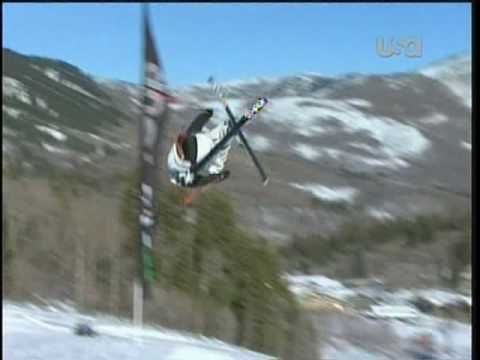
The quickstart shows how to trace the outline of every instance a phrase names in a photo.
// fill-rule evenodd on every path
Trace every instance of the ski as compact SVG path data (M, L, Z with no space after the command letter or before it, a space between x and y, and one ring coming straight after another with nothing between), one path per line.
M249 144L241 129L238 130L238 135L241 141L242 142L260 174L264 186L268 185L269 179L255 154ZM237 122L234 115L229 106L224 92L222 88L215 83L213 77L208 78L208 83L210 83L213 88L214 93L217 95L224 105L226 111L233 126L235 126Z
M202 160L191 167L191 172L195 173L202 169L230 139L238 134L244 124L245 124L249 121L254 119L256 116L264 107L269 101L265 98L258 98L252 107L241 117L239 121L234 124L230 130L221 141L216 144L212 149Z

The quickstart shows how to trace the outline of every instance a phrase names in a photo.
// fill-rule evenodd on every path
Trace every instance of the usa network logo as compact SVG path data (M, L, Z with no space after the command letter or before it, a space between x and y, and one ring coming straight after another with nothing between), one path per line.
M379 56L387 58L394 56L398 56L403 55L410 58L418 58L422 56L423 52L423 43L421 37L411 37L403 38L399 39L391 38L387 41L382 37L378 37L376 43L376 51Z

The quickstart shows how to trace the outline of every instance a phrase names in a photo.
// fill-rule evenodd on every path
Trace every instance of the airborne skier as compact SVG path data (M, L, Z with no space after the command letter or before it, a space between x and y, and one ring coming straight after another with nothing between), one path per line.
M224 169L232 143L233 136L239 133L241 127L249 121L255 118L256 114L266 105L267 101L265 98L259 98L253 106L241 119L238 123L226 120L210 130L203 128L213 115L213 109L206 109L199 114L193 121L187 129L179 134L169 153L167 162L170 180L174 184L181 187L194 188L200 188L212 183L217 183L229 178L230 171ZM186 199L185 202L190 203L198 192L193 194L190 200ZM202 171L204 167L206 171Z
M223 169L231 146L231 140L219 151L208 166L206 175L202 174L197 174L191 171L191 167L198 162L210 152L213 148L228 132L231 126L228 121L223 122L211 130L205 131L204 127L213 115L213 109L204 109L194 120L187 129L179 134L168 155L168 167L171 182L177 186L188 187L196 187L203 186L212 182L219 182L225 180L229 175L229 171Z

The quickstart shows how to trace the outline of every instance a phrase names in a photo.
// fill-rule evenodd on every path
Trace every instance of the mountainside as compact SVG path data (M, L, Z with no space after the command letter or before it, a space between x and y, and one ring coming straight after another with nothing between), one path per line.
M273 180L264 188L249 158L239 146L233 149L228 168L232 170L231 181L219 185L218 189L229 192L236 201L236 207L242 222L272 241L280 242L287 241L291 235L333 231L346 219L364 214L373 218L392 218L420 213L440 212L469 207L471 190L471 62L469 57L453 57L414 73L399 73L386 76L353 74L340 77L325 77L314 73L275 79L260 79L225 83L233 112L240 115L257 95L267 96L271 101L259 118L245 129L246 135ZM4 165L9 163L33 174L47 165L95 172L97 176L114 168L124 171L135 167L139 92L135 85L92 77L72 65L56 60L23 55L3 48L2 86L3 90L3 149ZM210 107L215 108L214 123L225 118L224 110L207 85L193 86L174 90L181 103L174 105L164 144L166 148L177 130L187 126L199 108Z
M339 212L332 213L330 204L341 203L344 209L368 213L375 217L403 216L418 212L438 211L446 203L468 201L470 190L470 109L441 81L417 73L386 76L348 76L341 78L325 78L314 75L293 77L274 81L259 81L231 86L232 108L239 114L253 95L264 94L272 100L258 121L246 130L254 146L274 179L267 188L259 188L256 176L250 168L247 175L240 174L239 167L235 167L235 178L244 181L227 184L232 192L245 194L242 198L246 203L249 190L255 194L249 200L249 208L245 213L256 219L258 227L269 226L271 231L283 225L282 233L315 229L321 231L334 224ZM202 95L205 90L193 87L185 93L203 104L216 108L218 114L222 114L220 105L213 101L206 102ZM465 79L465 88L470 80Z
M153 300L145 303L144 318L168 328L192 331L282 358L313 359L320 353L326 357L342 352L363 356L370 345L396 342L386 328L354 318L348 313L323 317L310 312L290 281L290 292L284 280L298 273L320 275L355 283L355 278L376 277L391 294L396 289L442 289L446 287L468 294L468 281L461 275L470 263L471 243L469 212L471 197L471 59L457 56L441 61L416 72L381 75L350 74L339 77L308 74L272 79L258 79L225 83L232 111L239 116L257 96L266 96L271 101L257 119L245 128L245 133L272 180L265 188L250 159L238 143L233 147L227 167L232 171L231 178L207 191L192 210L180 206L182 194L169 183L165 169L166 154L178 130L186 128L200 109L210 107L216 110L211 126L226 118L224 110L206 83L172 90L177 99L160 140L159 229L153 239L158 278L153 288ZM138 186L133 175L138 163L139 86L133 84L94 77L63 61L22 55L3 48L2 86L3 144L3 229L2 256L4 295L10 300L32 301L40 296L73 302L83 309L130 317L133 304L132 278L138 269L138 234L135 208ZM372 301L367 292L355 293L352 301L361 308ZM318 275L297 278L310 287ZM353 340L331 344L329 336ZM356 340L363 339L361 353ZM470 349L462 342L461 351ZM428 322L426 329L439 322Z
M132 119L132 107L122 106L123 98L111 93L108 88L97 82L77 68L62 61L43 58L24 56L4 48L2 55L3 123L3 152L11 157L17 155L13 161L25 161L26 165L51 163L55 165L69 168L101 159L107 153L131 147L108 129L120 127Z

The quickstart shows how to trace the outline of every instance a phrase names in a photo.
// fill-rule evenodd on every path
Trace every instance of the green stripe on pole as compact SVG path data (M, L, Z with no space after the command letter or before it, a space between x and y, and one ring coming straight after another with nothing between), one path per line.
M152 249L145 246L143 248L143 271L144 279L150 282L153 282L157 277L155 262L154 255Z

